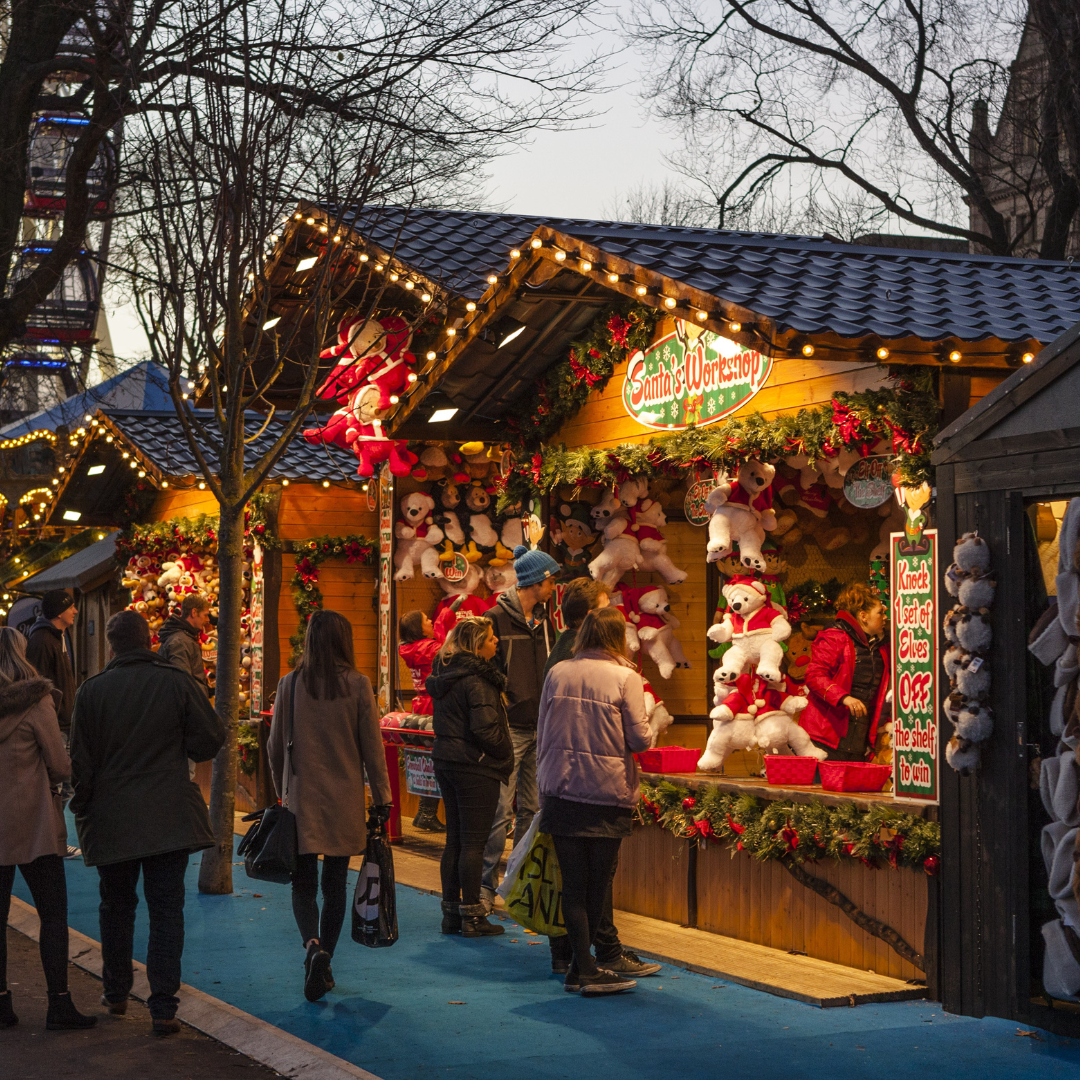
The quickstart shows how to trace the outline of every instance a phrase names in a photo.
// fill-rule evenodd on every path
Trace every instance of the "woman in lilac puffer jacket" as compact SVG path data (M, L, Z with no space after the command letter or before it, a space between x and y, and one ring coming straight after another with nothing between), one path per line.
M564 988L588 995L617 992L635 987L635 982L599 968L589 948L602 914L605 894L622 838L631 834L633 810L639 798L638 769L633 754L649 747L652 735L646 717L643 680L625 655L625 619L616 608L590 610L579 630L573 658L554 665L546 679L540 706L537 741L538 783L542 804L540 830L552 836L563 879L562 910L574 957Z

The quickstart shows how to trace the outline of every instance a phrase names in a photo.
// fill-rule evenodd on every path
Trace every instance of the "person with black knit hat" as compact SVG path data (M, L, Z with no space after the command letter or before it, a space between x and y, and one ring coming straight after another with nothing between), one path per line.
M484 902L491 906L499 882L498 869L503 855L516 793L516 817L513 834L515 844L525 835L539 806L536 776L536 731L545 665L556 638L546 610L561 566L549 554L520 545L514 549L514 569L518 583L499 595L497 602L484 616L492 623L499 644L492 663L506 678L507 711L514 751L514 766L508 781L502 786L498 808L485 852L482 883Z
M54 590L45 593L41 602L41 614L33 624L27 634L26 657L41 677L50 680L60 696L56 711L65 748L69 748L72 712L76 690L76 682L71 634L71 630L76 620L77 611L72 594L65 590ZM65 810L73 794L73 788L65 781L62 786L62 803ZM78 846L68 844L66 857L73 858L82 854Z

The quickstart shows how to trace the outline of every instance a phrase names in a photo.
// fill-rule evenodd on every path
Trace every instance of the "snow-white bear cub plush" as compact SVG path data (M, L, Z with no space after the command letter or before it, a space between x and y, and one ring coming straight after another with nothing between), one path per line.
M731 642L731 648L724 653L719 670L722 681L733 682L748 666L755 665L758 674L769 681L781 682L782 642L790 636L791 627L782 609L771 603L767 588L763 582L744 576L731 578L722 591L728 605L722 621L711 626L706 636L718 643Z

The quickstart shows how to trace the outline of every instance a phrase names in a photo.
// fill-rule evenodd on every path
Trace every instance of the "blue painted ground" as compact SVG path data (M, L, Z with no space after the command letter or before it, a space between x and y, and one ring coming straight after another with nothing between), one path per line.
M489 1080L525 1076L532 1080L646 1080L723 1073L741 1080L799 1080L829 1075L847 1080L919 1080L948 1071L952 1080L1074 1078L1080 1074L1080 1043L1040 1032L1041 1040L1018 1036L1016 1023L947 1016L935 1004L903 1003L822 1010L674 968L640 981L637 992L592 1001L563 993L560 977L551 975L546 942L509 925L505 937L477 941L439 934L440 907L437 898L398 886L400 939L392 948L372 951L352 943L345 928L333 965L337 986L322 1003L310 1004L302 996L302 947L292 918L289 887L250 881L235 867L237 893L228 898L198 895L196 856L189 873L184 981L390 1080ZM97 874L77 861L67 863L71 926L98 941ZM146 916L141 903L135 956L145 960ZM20 875L15 893L31 902Z

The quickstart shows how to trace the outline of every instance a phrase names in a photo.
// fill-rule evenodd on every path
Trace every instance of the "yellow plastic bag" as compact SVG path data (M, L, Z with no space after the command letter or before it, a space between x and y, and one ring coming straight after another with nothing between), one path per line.
M498 890L504 899L507 913L524 928L549 937L564 936L566 932L561 909L562 879L552 837L539 831L539 813L520 844L516 846L508 862L507 873Z

